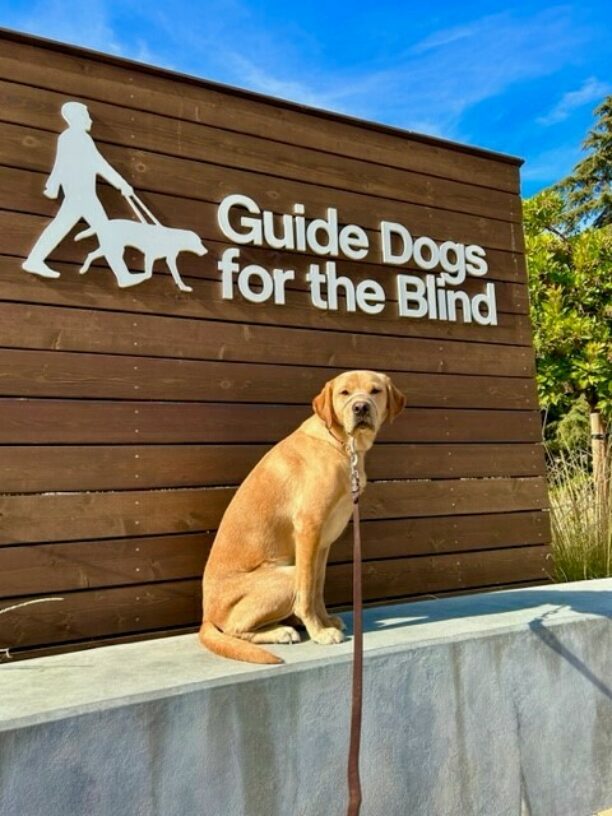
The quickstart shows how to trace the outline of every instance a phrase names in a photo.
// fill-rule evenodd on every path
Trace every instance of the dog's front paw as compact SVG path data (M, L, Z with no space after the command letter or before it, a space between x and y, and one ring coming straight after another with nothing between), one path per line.
M342 619L336 616L329 616L326 622L328 626L335 628L343 632L346 628L346 625Z
M276 642L280 644L283 643L289 644L290 643L298 643L302 640L300 636L296 629L290 626L284 626L278 628L278 639Z
M338 628L332 627L328 627L320 630L311 636L313 641L322 645L328 645L340 643L344 640L344 635Z

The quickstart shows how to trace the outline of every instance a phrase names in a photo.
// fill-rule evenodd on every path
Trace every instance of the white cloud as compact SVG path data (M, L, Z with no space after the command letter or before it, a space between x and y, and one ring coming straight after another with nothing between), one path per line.
M311 37L290 20L264 24L255 7L241 0L209 0L204 15L189 15L183 2L174 10L163 7L141 9L129 3L130 14L113 18L109 0L92 0L79 4L57 0L36 0L27 11L10 15L3 23L30 32L161 65L172 65L180 70L310 105L450 138L472 141L472 135L465 131L465 114L482 102L502 95L511 85L552 74L564 65L585 35L573 24L568 7L558 6L529 14L507 11L470 20L461 25L442 28L415 42L411 40L409 19L398 18L398 25L406 25L406 49L377 58L364 59L360 50L343 62L325 63ZM578 105L584 96L594 92L596 80L589 80L586 87L570 93L555 115ZM131 34L123 27L129 17Z
M318 91L299 80L277 76L269 72L242 54L231 52L226 54L226 66L235 77L233 81L243 86L260 93L282 98L314 107L325 108L335 108L334 94L328 93L324 90Z
M60 0L40 0L31 4L26 14L16 16L11 25L17 29L51 39L74 44L113 54L125 56L124 49L110 23L107 7L104 0L88 0L84 3L71 3Z
M572 111L585 105L602 99L605 95L609 93L612 87L608 83L599 81L594 77L590 77L584 81L583 85L579 89L565 93L554 107L544 116L538 118L537 122L542 125L547 126L563 121L569 117Z
M457 41L472 37L478 29L480 21L477 20L470 25L459 26L434 32L426 37L410 48L410 53L421 53L442 46L446 46Z
M132 33L119 33L119 26L111 14L112 4L107 0L87 0L79 3L62 0L36 0L28 5L27 11L11 12L3 8L0 17L0 24L14 29L61 42L75 45L171 69L178 70L167 57L151 49L145 37Z
M573 25L567 8L560 5L527 17L505 12L476 19L464 25L440 30L407 47L403 52L389 56L384 63L365 62L326 70L308 62L294 42L284 47L282 33L277 31L273 45L267 31L257 29L256 20L249 19L249 49L240 48L241 38L222 38L218 43L214 60L223 67L228 81L258 91L414 130L426 130L448 138L471 139L470 134L462 133L462 118L467 111L482 102L500 95L514 84L549 75L561 68L584 35Z

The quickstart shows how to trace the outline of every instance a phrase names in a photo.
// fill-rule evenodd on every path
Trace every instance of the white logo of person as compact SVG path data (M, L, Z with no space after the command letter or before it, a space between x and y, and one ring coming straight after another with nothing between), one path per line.
M165 259L176 285L181 291L190 292L192 288L184 284L177 269L176 260L179 253L186 250L202 257L207 251L198 235L191 231L164 227L135 194L133 189L101 155L89 133L93 122L86 105L71 100L62 106L60 113L69 126L59 135L54 165L44 190L45 197L56 199L61 188L63 200L55 217L47 224L22 266L25 271L47 278L58 278L61 274L48 266L46 261L50 253L58 246L82 218L90 227L74 236L76 241L96 234L100 247L89 254L80 270L81 274L86 273L94 259L105 257L121 288L133 286L152 277L154 260ZM99 175L121 192L136 214L138 221L126 219L109 219L97 196L96 181ZM144 255L144 272L131 273L124 260L125 247L135 248Z

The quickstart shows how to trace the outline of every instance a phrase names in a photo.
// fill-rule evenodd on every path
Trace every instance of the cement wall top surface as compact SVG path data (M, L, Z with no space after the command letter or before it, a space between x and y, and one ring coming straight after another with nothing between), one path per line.
M109 646L73 653L3 664L0 668L0 732L83 714L193 692L207 687L239 683L280 673L308 671L333 662L349 663L352 652L352 638L339 645L323 646L308 642L295 645L269 647L286 661L285 666L262 666L225 660L208 653L199 646L196 635L184 635L154 640ZM459 596L370 608L364 611L365 672L369 660L382 653L415 650L438 643L511 634L539 627L569 625L595 617L612 618L612 578ZM344 618L350 630L351 614L344 614Z

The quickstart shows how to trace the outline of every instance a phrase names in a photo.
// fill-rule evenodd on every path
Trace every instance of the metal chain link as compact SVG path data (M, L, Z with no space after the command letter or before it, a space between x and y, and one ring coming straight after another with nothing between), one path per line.
M359 459L355 444L355 440L353 436L350 436L347 447L347 451L349 455L351 476L351 489L353 502L357 501L360 491L360 480L358 467L359 463Z

